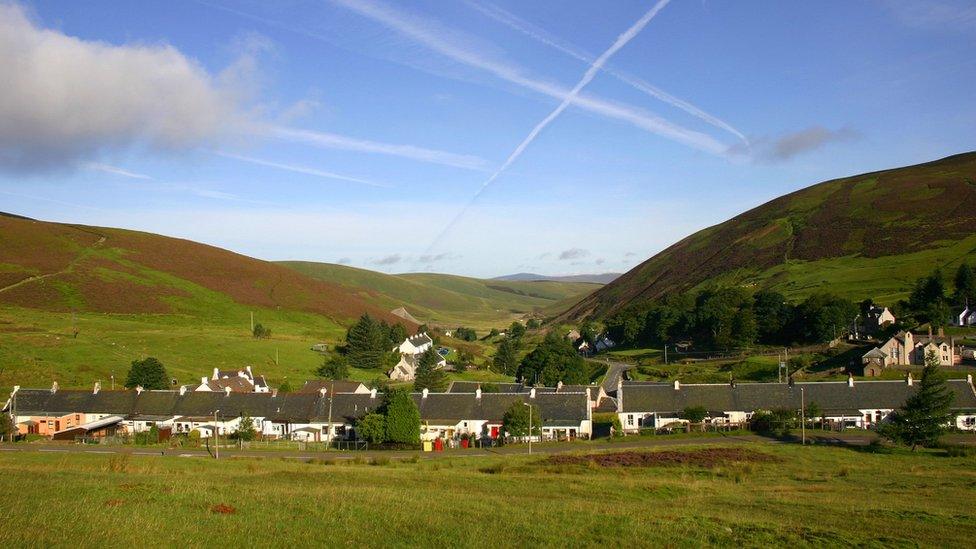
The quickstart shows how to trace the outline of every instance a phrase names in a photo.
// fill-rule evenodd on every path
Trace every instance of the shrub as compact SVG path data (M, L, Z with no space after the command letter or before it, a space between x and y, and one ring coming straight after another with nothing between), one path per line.
M377 444L384 441L386 436L385 417L381 414L374 412L367 414L357 422L356 428L359 438L367 441L373 444Z

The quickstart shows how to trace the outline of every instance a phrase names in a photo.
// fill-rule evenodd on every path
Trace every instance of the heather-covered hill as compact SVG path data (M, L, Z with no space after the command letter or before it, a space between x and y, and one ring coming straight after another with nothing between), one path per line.
M737 285L778 290L791 298L800 298L816 291L830 291L854 299L868 298L889 302L905 296L914 280L940 266L951 269L976 252L976 153L966 153L923 164L864 174L825 182L783 196L684 239L651 258L584 299L564 313L563 318L602 317L633 304L653 300L669 294L716 285Z

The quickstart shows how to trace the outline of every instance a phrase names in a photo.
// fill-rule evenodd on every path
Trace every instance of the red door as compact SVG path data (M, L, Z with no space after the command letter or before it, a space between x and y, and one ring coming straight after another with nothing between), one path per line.
M499 427L492 427L491 430L491 438L495 439L498 438L499 431Z

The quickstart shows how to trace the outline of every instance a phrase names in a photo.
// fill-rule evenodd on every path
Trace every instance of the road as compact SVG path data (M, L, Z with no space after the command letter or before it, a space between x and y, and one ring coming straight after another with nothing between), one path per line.
M608 364L608 369L602 384L603 390L609 394L617 392L618 382L625 371L634 368L634 365L621 362L609 361L605 358L603 360L595 359L591 361L603 364Z
M308 461L323 459L349 460L357 458L387 457L393 459L402 459L416 456L423 460L460 457L485 457L527 453L527 445L520 444L494 448L456 449L440 452L396 451L377 450L369 451L317 451L239 450L231 448L220 448L220 458L278 458ZM544 455L573 452L581 452L669 447L708 444L780 444L784 441L753 435L713 435L697 437L630 437L614 441L543 443L533 445L533 454ZM206 449L167 448L163 449L131 446L104 446L67 443L2 443L0 447L0 456L10 452L77 454L124 454L173 458L210 458ZM821 444L850 445L865 445L874 437L835 433L810 435Z

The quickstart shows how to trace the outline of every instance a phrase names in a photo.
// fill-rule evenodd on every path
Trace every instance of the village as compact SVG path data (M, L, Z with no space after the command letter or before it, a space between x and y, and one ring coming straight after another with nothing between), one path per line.
M423 390L405 394L417 411L413 419L422 451L491 446L507 443L588 440L604 437L688 431L693 422L702 430L748 430L759 416L776 411L792 411L803 425L833 431L877 429L914 394L918 384L911 367L933 362L946 369L958 366L970 349L962 349L941 331L924 335L902 330L883 340L873 338L897 322L889 308L873 307L860 329L852 330L850 339L878 343L862 357L861 372L849 371L847 381L795 381L791 375L782 383L736 382L706 384L628 380L626 371L593 384L543 386L520 382L482 382L453 380L443 392ZM197 383L166 390L147 390L139 385L125 390L104 389L98 381L90 389L38 388L14 387L2 408L15 426L17 436L71 443L127 443L151 431L156 442L237 438L303 442L326 448L367 448L369 435L364 424L368 415L382 413L388 396L362 382L324 379L308 380L295 392L281 392L249 366L234 371L215 368ZM971 373L962 378L945 381L952 397L952 430L976 433L976 394ZM394 350L401 358L387 374L392 381L414 381L422 355L434 352L434 339L424 331L405 338ZM606 335L597 336L593 350L575 329L564 336L582 356L611 349L615 344ZM905 373L900 380L855 380L855 374L868 378L899 369ZM956 318L960 326L971 326L976 317L968 308ZM435 369L447 368L447 362L438 352ZM536 416L527 429L522 411Z

